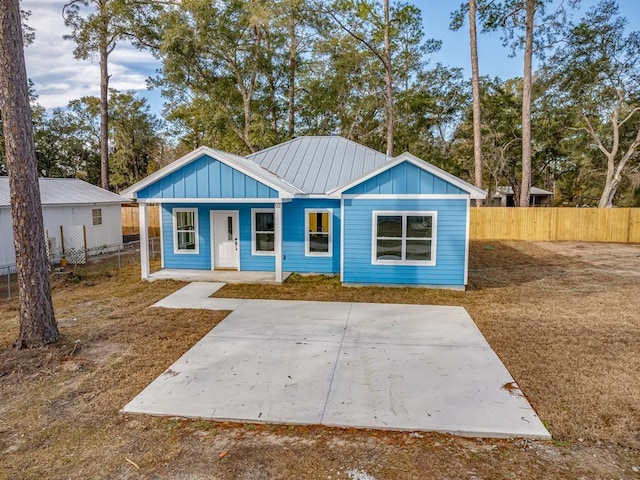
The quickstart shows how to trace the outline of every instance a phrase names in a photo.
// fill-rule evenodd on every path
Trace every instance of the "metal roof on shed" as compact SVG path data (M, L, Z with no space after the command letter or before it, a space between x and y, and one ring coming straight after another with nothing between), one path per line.
M78 179L70 178L39 178L39 182L42 205L48 206L59 205L80 205L103 204L125 203L127 201L116 194ZM0 207L10 207L10 202L9 181L8 177L0 177Z
M250 159L307 194L324 194L341 186L349 183L393 160L393 158L362 145L338 136L307 136L300 137L247 156Z

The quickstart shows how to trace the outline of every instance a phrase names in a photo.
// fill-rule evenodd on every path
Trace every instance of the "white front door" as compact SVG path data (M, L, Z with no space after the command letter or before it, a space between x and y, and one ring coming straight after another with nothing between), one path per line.
M214 269L239 269L239 249L238 226L238 211L211 211L211 218L212 242L212 265Z

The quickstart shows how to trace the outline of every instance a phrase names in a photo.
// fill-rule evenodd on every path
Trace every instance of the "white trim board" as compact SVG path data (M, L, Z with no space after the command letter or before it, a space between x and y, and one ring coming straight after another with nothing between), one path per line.
M342 199L372 200L468 200L470 196L467 194L342 194Z
M293 199L267 198L151 198L147 199L137 199L137 203L143 204L162 204L166 203L181 204L215 204L246 203L260 203L271 204L283 202L284 203L291 201Z

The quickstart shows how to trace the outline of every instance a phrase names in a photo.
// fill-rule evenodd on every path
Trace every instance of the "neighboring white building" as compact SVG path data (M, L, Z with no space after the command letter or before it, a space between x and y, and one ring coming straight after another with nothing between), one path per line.
M493 206L510 207L515 207L514 192L512 186L499 186L493 196ZM553 192L532 186L530 190L530 206L551 206L554 194Z
M40 178L39 182L43 209L44 228L48 238L51 258L55 261L59 260L63 254L63 247L68 257L69 252L106 246L122 244L121 204L126 202L118 195L78 179L54 178ZM15 264L9 185L8 177L0 177L0 266Z

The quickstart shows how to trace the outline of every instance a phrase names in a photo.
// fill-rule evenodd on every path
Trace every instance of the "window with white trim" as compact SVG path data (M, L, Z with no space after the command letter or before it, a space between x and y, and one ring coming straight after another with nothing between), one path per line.
M102 209L100 208L94 208L96 209L92 209L92 225L94 226L98 226L102 225Z
M198 223L197 208L176 209L172 210L173 216L174 244L174 253L187 253L196 254L199 252L198 237Z
M391 211L387 212L381 211L373 211L373 233L372 264L435 265L436 253L436 235L437 213L428 211Z
M332 209L305 209L305 256L332 256Z
M274 209L252 209L252 253L255 255L275 255L275 214Z

